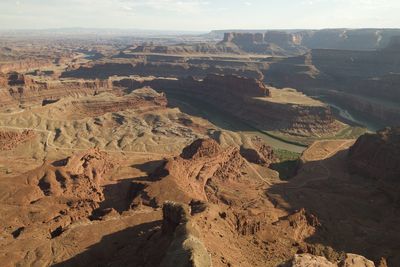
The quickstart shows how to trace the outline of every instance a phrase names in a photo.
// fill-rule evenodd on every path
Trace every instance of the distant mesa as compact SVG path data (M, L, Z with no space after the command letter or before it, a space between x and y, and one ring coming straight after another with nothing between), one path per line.
M236 45L244 51L253 53L264 54L282 55L299 54L306 52L307 48L302 46L300 42L301 38L300 37L290 33L282 31L270 31L263 33L234 33L236 32L225 33L222 43L232 43Z
M385 48L393 36L400 36L400 29L323 29L321 30L242 30L214 31L209 34L212 36L218 36L223 39L223 43L234 43L248 52L259 52L264 53L269 52L286 53L288 55L295 53L300 54L309 49L327 49L350 50L373 50ZM262 52L262 45L264 45L265 50Z

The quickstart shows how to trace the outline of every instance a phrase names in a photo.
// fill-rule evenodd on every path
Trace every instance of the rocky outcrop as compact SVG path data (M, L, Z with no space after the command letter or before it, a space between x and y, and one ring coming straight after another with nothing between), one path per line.
M49 101L58 99L69 96L81 96L94 95L100 92L112 90L112 84L110 80L77 80L61 81L49 80L43 81L34 77L35 76L26 75L14 72L5 76L6 82L5 86L0 88L0 94L2 98L0 101L0 108L6 109L4 108L16 107L22 105L27 105L25 106L41 104L45 100Z
M163 259L160 264L161 267L212 267L211 257L206 248L200 239L197 231L194 226L190 221L190 217L188 209L188 206L172 202L165 202L163 205L163 216L162 231L164 235L172 235L173 237L172 241Z
M180 156L166 160L158 169L141 182L142 186L134 186L137 190L132 203L132 208L140 210L145 206L159 207L167 201L163 206L164 217L162 231L170 235L175 229L174 236L185 226L196 237L201 237L210 252L226 256L222 258L213 255L216 264L220 261L225 262L230 249L240 250L244 247L248 247L249 251L261 249L265 253L265 247L259 247L264 241L267 245L269 251L275 251L288 250L288 244L295 244L306 249L304 239L313 234L319 223L316 217L303 210L286 217L271 217L271 211L273 207L264 196L264 192L268 177L263 177L248 163L241 156L237 148L231 147L223 148L212 139L200 139L185 148ZM173 245L172 254L177 255L177 251L181 251L180 255L186 255L182 249L182 241ZM231 247L227 248L220 246L221 242L233 243ZM251 266L252 259L246 256L245 261L250 263L244 266ZM293 254L287 253L278 257L289 257ZM183 206L168 202L185 203ZM187 203L191 206L191 211L186 207ZM200 229L200 235L196 234L196 229ZM284 242L279 238L285 235ZM172 255L172 259L180 258ZM196 239L191 239L197 244Z
M76 222L89 221L95 210L99 208L101 203L105 200L102 184L105 180L105 176L114 166L115 160L111 159L107 153L94 149L83 152L77 153L68 158L53 162L46 162L41 166L20 176L1 179L0 192L2 195L0 202L3 205L8 205L13 207L5 211L4 216L14 216L12 221L1 220L2 227L9 229L3 234L11 234L15 229L24 228L24 233L20 235L38 235L42 237L55 238L61 235L67 227ZM4 198L8 194L12 194L13 198ZM34 212L35 216L31 216Z
M344 259L338 263L333 263L329 261L324 257L312 255L313 254L296 254L292 262L288 265L291 267L375 267L375 264L371 261L362 256L354 254L346 254L345 259Z
M7 63L4 63L0 64L0 73L6 73L15 71L19 72L23 72L32 69L36 68L52 66L53 65L53 61L52 60L44 59L25 59L23 60L19 60Z
M232 75L221 75L209 74L203 81L204 86L206 90L210 91L215 90L222 94L227 95L231 94L239 98L250 97L267 97L271 96L270 92L262 81L256 79L248 78L241 77Z
M111 159L107 154L96 149L91 149L91 150L73 155L73 156L62 161L57 162L43 170L44 174L42 177L30 176L29 183L33 185L38 184L44 195L49 196L76 197L80 199L89 199L95 202L101 202L104 198L100 185L104 174L113 168L113 163Z
M10 131L0 131L0 151L3 150L12 150L18 146L18 145L26 142L30 140L35 137L35 133L31 130L24 130L23 132L19 133L20 132Z
M327 260L325 257L317 256L310 254L296 254L293 260L292 261L289 265L291 267L337 267L337 264L335 264Z
M245 63L242 63L236 66L231 61L222 66L211 64L201 64L186 62L181 63L169 62L164 62L158 59L152 62L142 62L130 63L116 62L97 64L91 64L80 66L79 68L63 72L62 77L66 78L71 77L89 79L106 79L114 75L121 76L139 75L144 77L149 76L162 77L181 78L191 76L199 78L203 78L212 73L217 74L236 75L260 79L262 76L261 72L254 66L249 66Z
M259 140L255 139L253 140L252 141L252 145L247 145L245 144L240 147L240 154L249 162L261 165L268 167L269 165L278 161L278 160L274 153L273 148L265 144Z
M339 263L339 267L375 267L375 266L374 262L371 261L362 256L354 254L346 254L346 256L344 260Z
M179 204L172 202L165 202L162 207L163 213L162 232L165 234L170 234L175 232L177 227L184 225L189 222L189 214L188 207L183 205L184 204Z
M400 158L400 127L395 127L393 128L389 128L379 131L375 134L366 134L360 137L354 145L349 149L349 168L350 172L380 180L387 180L397 182L400 175L400 168L399 164Z
M199 159L205 157L213 157L218 155L219 154L223 151L222 149L214 140L210 139L198 139L188 146L184 148L180 156L184 159Z
M210 54L229 53L234 54L241 54L242 52L240 49L234 46L226 46L222 44L206 43L199 43L195 44L168 45L163 45L145 44L137 46L130 50L129 52L134 53L146 53L165 54L170 55L193 54L197 53ZM129 54L122 53L117 57L129 57Z
M8 80L7 75L0 73L0 88L5 87L8 85Z
M220 202L227 202L227 199L220 195L217 189L217 185L223 183L227 183L240 180L242 176L241 170L245 165L245 160L241 157L238 149L231 147L226 149L222 149L217 142L211 139L201 139L195 141L184 149L180 156L167 161L151 175L152 179L156 181L143 188L142 192L135 195L139 196L133 200L133 207L139 203L151 206L159 206L164 202L169 200L189 204L193 199L198 200L217 203ZM169 190L163 190L163 188L169 188Z
M168 101L164 93L158 93L150 88L140 88L129 94L122 96L117 96L113 94L107 93L100 94L94 97L76 99L63 99L57 104L60 106L69 106L73 107L73 112L69 111L63 111L68 118L77 118L99 116L109 113L113 113L125 110L135 110L138 112L143 112L167 108Z

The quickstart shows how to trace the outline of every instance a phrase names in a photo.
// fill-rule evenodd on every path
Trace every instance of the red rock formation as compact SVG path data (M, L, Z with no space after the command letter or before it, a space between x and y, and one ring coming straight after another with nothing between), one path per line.
M0 73L0 89L1 87L5 87L9 84L8 83L7 75Z
M15 61L13 62L0 64L0 73L5 73L17 71L15 72L21 72L26 71L32 69L43 67L52 66L53 64L52 60L40 59L26 59L24 60Z
M328 261L325 257L317 256L310 254L307 253L303 254L296 254L293 260L289 266L292 267L375 267L375 264L371 261L362 256L354 254L346 254L345 259L344 259L338 263Z
M254 147L241 146L240 151L241 155L248 161L252 163L259 164L267 167L272 163L274 163L278 161L277 157L275 155L273 150L271 146L266 145L258 140L251 140L254 142L252 142Z
M16 132L6 131L8 132L0 131L0 151L3 150L11 150L15 148L20 144L26 142L35 137L35 133L31 130L24 130L24 131L20 133Z
M5 211L5 216L12 216L14 219L9 221L1 220L2 226L9 234L16 229L24 229L24 235L30 236L34 240L38 235L41 239L46 236L50 239L61 235L66 227L77 221L88 221L94 211L100 207L100 203L104 200L103 188L101 185L104 181L106 174L113 168L115 161L105 153L95 149L92 149L85 152L81 152L74 155L69 158L51 163L47 162L38 168L19 176L1 179L0 183L2 196L0 201L2 205L10 205L10 208ZM13 198L5 198L5 192L13 195Z
M46 174L37 181L35 180L39 177L31 177L29 184L38 184L40 188L46 196L60 196L67 198L69 197L81 199L90 199L90 201L101 202L104 198L100 184L103 178L103 175L113 168L114 165L112 160L107 154L96 149L92 149L85 152L75 154L75 155L62 161L57 162L51 167L45 167L42 171Z
M162 267L184 266L199 267L211 267L212 265L211 257L203 243L199 238L199 232L190 221L191 219L188 211L188 207L185 205L172 202L165 202L163 205L163 212L162 233L166 236L173 236L173 240L168 248L166 253L159 266Z
M220 212L218 216L227 221L231 230L242 236L257 236L271 230L268 221L268 212L265 208L265 202L257 195L262 194L265 181L259 177L240 155L236 148L223 149L213 139L200 139L185 148L180 156L166 161L163 165L150 176L150 182L146 182L139 186L135 186L136 192L132 204L136 206L142 204L156 207L167 201L172 201L190 204L192 208L192 215L199 213L207 212L213 205L228 211ZM302 240L312 234L320 224L317 218L303 209L278 221L277 226L290 230L291 238ZM248 205L252 206L247 209L243 207Z
M197 140L183 150L181 156L169 160L152 175L153 179L160 181L151 184L143 190L147 196L140 201L146 204L159 206L163 202L168 200L182 202L187 204L193 199L212 202L227 201L216 190L215 184L227 183L240 180L242 176L241 170L245 165L245 161L240 155L238 149L234 148L223 149L211 138L206 140ZM162 188L170 188L166 191ZM133 201L137 203L138 199Z
M26 105L31 105L40 104L45 100L57 100L63 97L72 96L78 96L93 95L103 91L108 91L113 89L112 84L110 80L103 80L95 79L97 80L57 81L52 80L44 81L37 80L34 76L24 75L14 72L0 79L0 83L6 83L4 86L0 87L0 94L2 97L0 100L0 108L6 108L18 106L23 103ZM118 89L114 91L118 94Z
M188 146L184 148L180 156L181 158L186 159L199 159L203 157L212 157L217 155L222 152L222 149L214 140L210 139L198 139Z
M305 253L307 254L296 254L289 266L292 267L309 267L313 266L314 267L338 267L337 264L333 263L329 261L324 257L312 255L313 254L309 254Z
M71 117L76 118L99 116L106 113L115 112L131 109L135 109L137 112L154 110L166 108L168 103L166 96L162 93L158 93L150 88L142 88L134 91L133 93L119 97L117 96L105 97L91 98L83 100L73 100L67 104L73 106L73 112L68 111Z
M231 94L235 95L242 98L247 96L248 97L262 97L271 96L270 91L266 87L263 82L255 79L240 77L231 75L227 75L223 76L221 75L209 74L203 81L204 86L209 90L217 90L222 93Z

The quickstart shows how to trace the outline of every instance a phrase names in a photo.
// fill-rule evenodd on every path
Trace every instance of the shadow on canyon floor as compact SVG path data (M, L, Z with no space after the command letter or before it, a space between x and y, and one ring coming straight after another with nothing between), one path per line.
M82 253L77 255L70 259L52 266L55 267L80 267L97 266L95 267L106 266L157 266L161 260L164 252L170 242L170 238L162 236L160 234L161 221L153 221L125 229L105 236L97 243L89 247Z
M142 164L136 164L131 166L131 167L139 170L146 173L147 175L151 175L157 169L163 165L166 161L164 160L157 160L153 161L149 161Z
M104 200L100 205L99 209L102 210L113 208L115 210L119 213L129 210L131 202L131 186L134 178L127 179L121 180L114 184L110 184L105 186L103 190Z
M277 184L268 189L266 194L275 205L291 212L304 208L310 213L316 215L321 224L313 235L308 238L307 243L312 244L309 249L313 253L323 255L330 259L340 257L341 252L360 254L376 262L382 257L387 259L389 266L400 266L400 255L398 254L400 241L400 211L379 185L378 182L349 174L346 162L347 156L347 151L341 151L334 156L324 160L305 163L294 178L283 184Z

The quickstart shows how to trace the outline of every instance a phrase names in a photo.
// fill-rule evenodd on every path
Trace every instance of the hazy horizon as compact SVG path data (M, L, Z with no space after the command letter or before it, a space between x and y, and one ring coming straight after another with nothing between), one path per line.
M400 18L397 13L400 7L400 2L393 0L298 0L284 0L279 2L262 0L217 0L212 2L204 0L73 0L1 0L0 5L0 29L5 30L37 29L42 30L73 28L96 29L111 29L153 31L196 32L206 32L214 30L235 29L314 29L337 28L400 28Z

